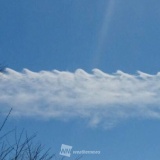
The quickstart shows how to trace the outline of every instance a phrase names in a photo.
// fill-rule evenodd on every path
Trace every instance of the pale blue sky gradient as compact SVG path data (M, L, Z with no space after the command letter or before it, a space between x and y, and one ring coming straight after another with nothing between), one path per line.
M118 70L133 74L138 70L151 74L155 74L159 71L160 65L160 44L160 1L156 0L131 0L38 0L0 0L0 61L9 67L20 72L23 68L27 68L33 71L50 70L55 69L65 71L74 71L78 68L83 69L89 73L94 68L99 68L105 72L112 73ZM87 122L79 119L65 122L58 120L43 120L39 117L33 118L18 118L10 119L6 127L6 130L16 125L19 129L24 128L30 133L38 132L38 139L47 146L52 147L54 152L58 152L62 143L72 145L75 150L101 150L101 156L87 156L83 159L102 160L159 160L160 156L160 141L159 137L160 133L160 121L149 119L145 120L139 119L133 119L122 122L110 130L106 130L102 127L92 128L88 126Z

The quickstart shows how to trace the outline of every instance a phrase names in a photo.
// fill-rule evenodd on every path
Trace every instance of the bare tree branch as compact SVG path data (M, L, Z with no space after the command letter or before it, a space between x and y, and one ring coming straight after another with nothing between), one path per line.
M12 108L11 108L9 112L3 122L0 128L0 132L1 132L10 114L11 114Z

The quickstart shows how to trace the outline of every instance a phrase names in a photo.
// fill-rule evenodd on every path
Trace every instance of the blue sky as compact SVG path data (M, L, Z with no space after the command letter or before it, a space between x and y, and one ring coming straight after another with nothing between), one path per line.
M155 75L159 71L160 47L159 43L160 31L160 12L159 8L160 2L157 0L136 0L132 1L124 0L39 0L20 0L22 1L0 0L0 53L1 63L5 64L12 70L8 70L10 81L1 83L1 98L8 92L2 91L3 86L10 90L14 98L19 98L19 95L14 95L14 87L12 84L16 85L18 93L30 93L31 90L27 89L27 85L32 88L31 83L27 80L34 77L37 83L34 89L36 93L45 91L47 96L57 92L54 90L47 91L48 88L42 84L43 87L39 89L38 77L28 71L24 71L28 79L23 79L24 85L19 84L16 75L21 73L24 68L36 73L41 77L40 81L46 80L52 73L38 74L42 70L49 71L58 70L63 72L54 72L54 76L62 81L58 84L53 80L55 85L62 88L67 94L76 92L80 90L82 94L77 94L83 98L78 98L77 105L75 100L72 104L66 96L57 96L57 104L66 107L61 101L71 105L71 111L63 108L58 109L57 115L47 117L39 113L30 115L30 105L37 107L41 101L38 98L38 103L32 103L31 99L28 100L12 102L13 99L0 100L1 105L0 108L2 112L12 104L21 116L13 116L7 125L6 129L16 126L20 128L24 128L31 133L37 132L39 140L47 146L52 147L54 152L58 153L62 143L72 145L75 150L100 150L101 154L96 156L88 155L83 159L96 159L124 160L130 159L139 160L143 159L148 160L152 159L158 160L160 156L160 142L159 138L160 128L158 107L160 103L152 94L160 95L159 90L159 75ZM99 70L112 76L116 76L116 80L119 80L118 76L122 76L122 81L117 82L123 83L122 88L129 83L129 89L127 93L132 90L134 94L125 101L125 94L123 94L119 103L111 95L111 102L104 100L111 94L105 90L109 86L115 86L117 81L112 81L112 78L107 78L108 86L101 84L98 78L91 77L98 74L103 78L106 77ZM112 116L106 118L107 111L105 105L109 106L109 102L112 105L122 106L123 110L127 108L123 113L126 117L120 119L116 117L117 113L121 112L121 107L117 109L119 111L109 110ZM48 102L52 102L52 97L41 104L49 104L46 108L46 113L56 110L56 107ZM74 83L77 88L76 91L72 85L69 76L78 78L78 83ZM89 98L90 94L85 94L91 92L95 92L98 87L97 97ZM138 70L155 76L150 80L147 76L140 72L137 74ZM116 120L114 127L107 129L110 122ZM126 81L124 72L131 76L131 81ZM117 87L113 93L117 94L123 91L121 88ZM79 85L81 82L88 87L83 90ZM90 76L90 81L86 84L84 79ZM150 108L157 108L151 116ZM137 110L133 113L128 106L131 106ZM71 90L62 87L64 85L70 86ZM104 112L97 107L103 105ZM91 72L95 68L99 68L96 72ZM20 104L21 108L16 108L16 104ZM90 112L90 116L83 114ZM135 95L137 94L141 97L139 99ZM136 78L136 83L131 82ZM78 106L80 112L76 112ZM95 112L99 112L97 118ZM122 72L115 72L120 69ZM91 109L85 108L88 105ZM106 93L101 91L104 89ZM143 105L143 109L139 106ZM102 117L101 121L98 117ZM90 72L90 75L85 75ZM27 112L29 115L25 116ZM91 89L93 84L93 90ZM92 125L96 123L96 126ZM51 82L46 83L51 84Z

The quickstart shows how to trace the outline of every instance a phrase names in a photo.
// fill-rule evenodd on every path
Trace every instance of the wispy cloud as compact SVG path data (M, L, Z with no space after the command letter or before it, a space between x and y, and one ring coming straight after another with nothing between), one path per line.
M1 111L5 111L7 107L12 106L14 110L14 114L20 116L38 116L44 118L48 118L71 119L76 117L88 120L91 125L95 125L102 124L107 126L116 121L123 120L127 118L134 118L138 117L147 118L160 118L160 72L155 75L151 75L138 71L137 75L132 75L118 71L113 74L107 74L97 69L93 69L93 72L90 74L81 69L77 69L74 73L65 71L56 71L58 70L49 71L33 72L29 70L25 69L21 72L17 72L11 69L7 68L5 73L0 73L0 107Z
M99 65L101 61L104 48L108 43L108 35L110 27L110 25L112 21L114 18L114 13L116 5L116 1L114 0L108 0L106 4L106 8L104 12L104 16L102 20L102 24L100 29L99 30L98 36L97 47L95 50L94 57L92 61L93 65L94 66L95 66Z

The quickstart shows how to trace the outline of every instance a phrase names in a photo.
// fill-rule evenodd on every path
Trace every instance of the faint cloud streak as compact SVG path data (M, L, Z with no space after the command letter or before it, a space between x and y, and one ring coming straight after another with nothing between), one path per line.
M115 0L109 0L108 4L106 5L106 9L104 14L104 18L103 20L101 30L100 28L99 36L97 44L97 50L96 48L95 54L93 60L93 65L96 66L99 64L102 54L102 52L104 48L104 47L107 43L106 44L107 37L109 30L110 23L113 16L116 2Z

